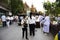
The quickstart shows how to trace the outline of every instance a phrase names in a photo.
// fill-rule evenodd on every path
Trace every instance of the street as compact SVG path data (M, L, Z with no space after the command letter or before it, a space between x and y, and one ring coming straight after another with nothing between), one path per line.
M22 36L22 27L17 25L17 23L10 25L10 27L8 27L0 28L0 40L23 40L27 40L25 38L23 39ZM29 35L29 30L28 32L28 36L29 40L53 40L53 38L52 34L46 35L43 33L42 28L36 28L37 31L35 31L35 36L34 37Z

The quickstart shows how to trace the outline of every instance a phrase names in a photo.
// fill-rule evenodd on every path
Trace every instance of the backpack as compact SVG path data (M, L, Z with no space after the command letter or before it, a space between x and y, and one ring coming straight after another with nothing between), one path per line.
M25 28L29 25L27 25L27 22L28 21L24 20L24 26Z

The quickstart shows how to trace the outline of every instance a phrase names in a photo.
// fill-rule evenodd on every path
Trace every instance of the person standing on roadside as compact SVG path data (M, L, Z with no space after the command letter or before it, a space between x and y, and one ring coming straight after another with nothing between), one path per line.
M28 40L28 31L27 26L28 28L28 21L27 23L28 18L26 18L26 16L22 19L21 23L23 27L22 30L22 36L24 39L24 35L27 40Z
M49 33L50 23L50 18L48 14L46 14L45 19L42 21L44 22L43 25L43 32L48 34Z
M36 20L35 15L31 13L30 12L30 17L28 19L29 25L30 33L30 37L31 35L35 36L35 27L36 21L35 23Z
M6 16L4 15L3 14L1 18L2 20L2 24L4 28L6 25Z
M10 19L10 17L8 15L6 18L7 22L6 20L7 27L9 27Z

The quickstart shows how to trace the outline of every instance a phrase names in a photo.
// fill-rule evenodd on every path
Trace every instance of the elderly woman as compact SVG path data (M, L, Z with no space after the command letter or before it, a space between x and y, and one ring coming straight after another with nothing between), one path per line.
M46 16L44 20L42 21L44 21L43 28L43 32L48 34L49 33L50 23L50 18L46 13Z

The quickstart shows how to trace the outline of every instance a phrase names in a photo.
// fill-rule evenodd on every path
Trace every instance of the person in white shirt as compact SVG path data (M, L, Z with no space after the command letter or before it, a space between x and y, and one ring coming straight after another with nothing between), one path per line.
M35 36L35 23L36 25L35 20L36 20L35 16L30 13L30 17L28 19L29 25L30 33L30 37L31 35Z
M16 21L15 22L19 21L18 20L18 16L16 14L15 19Z
M21 21L23 18L23 16L20 16Z
M21 26L21 22L23 18L22 14L21 16L20 14L18 18L19 20L19 21L18 25Z
M1 20L2 18L3 27L7 26L6 25L6 16L4 15L2 15Z
M40 14L39 16L40 26L41 28L43 25L42 20L44 19L43 15Z
M43 28L43 32L48 34L49 33L50 23L50 18L47 13L46 16L44 20L42 21L44 21Z
M23 27L22 30L22 36L24 39L24 35L26 39L28 39L28 28L27 30L28 24L27 22L28 18L27 20L26 16L22 19L21 23ZM25 36L25 35L26 35L27 36Z
M36 15L36 28L40 28L40 26L39 15Z
M10 26L13 22L13 16L10 16Z
M6 18L7 22L6 20L7 27L9 27L10 19L10 17L8 15Z

